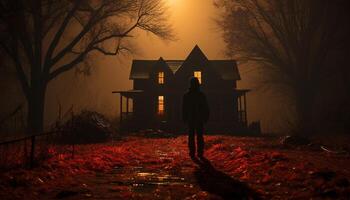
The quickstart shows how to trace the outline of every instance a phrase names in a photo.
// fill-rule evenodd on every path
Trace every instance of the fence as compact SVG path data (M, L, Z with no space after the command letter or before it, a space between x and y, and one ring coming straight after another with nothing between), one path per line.
M2 142L0 142L0 168L1 170L17 167L32 167L40 162L53 156L57 156L59 154L64 154L71 153L72 157L74 157L74 143L68 144L62 141L66 133L61 131L56 132L51 132L35 135L25 137L13 140Z
M23 109L22 105L20 105L14 109L11 113L7 113L5 116L1 116L0 119L0 125L1 139L12 137L14 135L18 135L21 133L25 132L26 125L25 118L26 117Z

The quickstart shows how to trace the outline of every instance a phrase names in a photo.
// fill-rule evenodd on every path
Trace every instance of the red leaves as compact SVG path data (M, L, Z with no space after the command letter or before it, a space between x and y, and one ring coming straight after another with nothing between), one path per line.
M122 168L124 166L131 168L139 167L143 169L170 171L174 173L181 172L184 168L190 169L196 166L188 157L187 142L186 135L171 139L152 139L131 137L119 142L93 145L76 145L74 158L71 157L71 152L58 154L58 147L52 147L47 151L53 156L39 167L32 170L14 170L6 174L0 174L0 189L5 188L4 191L16 191L21 190L23 196L24 190L33 191L31 194L52 193L54 188L66 187L76 182L75 177L93 175L97 172L105 174L117 166ZM301 193L306 197L312 197L311 192L317 189L318 193L328 195L327 191L336 185L344 189L350 188L348 179L336 181L336 172L332 178L327 178L329 174L322 171L315 165L310 164L315 154L306 161L299 159L307 153L303 151L298 152L285 150L281 151L275 148L268 149L265 145L269 143L268 139L258 138L242 138L223 136L205 136L206 144L205 155L215 168L230 175L235 179L239 179L257 190L265 192L273 196L279 196L283 198L294 197ZM125 199L133 198L134 194L122 186L116 186L112 189Z
M249 157L247 156L249 156L248 152L244 150L240 147L239 147L235 149L234 148L235 155L236 153L235 158Z
M262 178L261 183L266 184L270 182L271 182L272 178L271 175L266 174L266 175Z
M275 161L286 160L288 159L281 153L279 152L272 152L271 155L271 159Z

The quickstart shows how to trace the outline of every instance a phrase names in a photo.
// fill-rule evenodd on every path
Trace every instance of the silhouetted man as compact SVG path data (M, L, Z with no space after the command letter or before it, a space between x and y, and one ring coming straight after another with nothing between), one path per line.
M189 90L183 97L183 102L182 106L183 110L182 113L183 121L188 125L189 131L188 143L189 149L190 158L194 159L196 150L195 141L195 136L197 136L197 156L201 158L203 155L204 142L203 133L203 126L207 121L209 117L209 109L205 94L200 91L200 87L199 80L195 77L190 78L190 86Z

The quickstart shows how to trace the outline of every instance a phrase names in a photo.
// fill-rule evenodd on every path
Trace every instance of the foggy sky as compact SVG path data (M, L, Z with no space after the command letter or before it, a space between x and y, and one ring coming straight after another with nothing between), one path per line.
M127 90L132 88L132 81L129 80L129 76L132 59L157 59L161 56L165 59L185 59L197 43L209 59L222 59L229 58L224 54L225 48L225 44L218 29L215 25L214 18L218 16L218 12L212 3L212 0L168 0L170 15L169 19L177 36L177 40L173 42L164 42L153 36L142 32L138 32L134 33L134 37L133 45L137 51L131 55L107 56L94 55L90 62L95 66L90 76L76 75L73 70L51 82L48 87L45 109L45 126L48 127L51 123L55 121L58 115L58 105L61 104L63 113L73 106L74 113L78 113L81 109L86 109L95 110L104 114L111 118L115 118L119 113L119 96L110 92L117 90ZM252 70L255 66L243 65L239 65L242 81L238 81L238 88L247 88L254 89L247 95L248 101L248 120L251 121L261 120L263 131L272 131L277 129L279 121L273 115L273 113L280 113L281 105L271 102L271 96L262 91L257 91L255 81L257 74Z

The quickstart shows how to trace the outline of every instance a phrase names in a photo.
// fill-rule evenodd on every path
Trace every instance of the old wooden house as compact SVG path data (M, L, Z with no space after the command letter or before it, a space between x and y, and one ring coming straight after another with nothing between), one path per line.
M146 129L161 129L180 132L186 128L181 118L181 108L183 94L188 90L190 77L195 76L200 80L201 86L201 90L206 94L210 110L210 118L206 126L207 132L225 132L238 130L247 127L246 96L247 90L241 89L237 89L237 81L241 79L235 60L209 60L197 45L196 45L185 60L165 60L161 57L157 60L133 60L129 79L133 80L133 89L125 91L113 91L120 94L120 123L122 128L127 129L139 130Z

